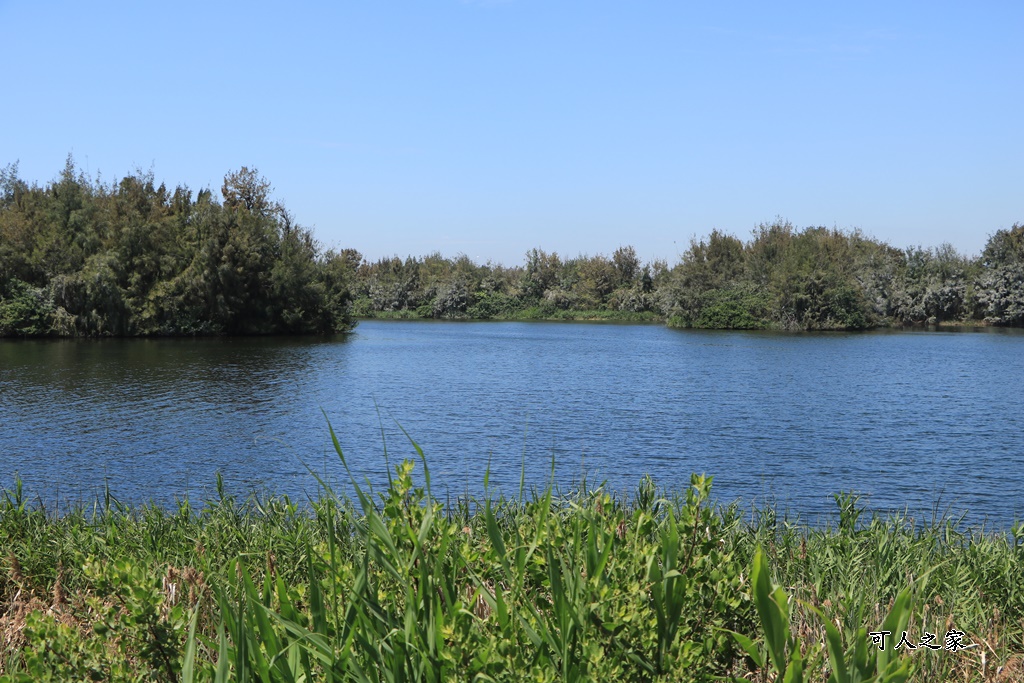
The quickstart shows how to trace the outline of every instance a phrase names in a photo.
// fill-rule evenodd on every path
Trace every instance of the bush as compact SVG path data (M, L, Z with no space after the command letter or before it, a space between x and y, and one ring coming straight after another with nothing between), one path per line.
M727 289L713 292L701 309L694 323L694 327L706 329L763 329L768 327L767 313L768 307L767 297L748 291L737 289Z
M48 302L43 289L34 287L19 280L13 280L8 283L6 296L0 294L0 336L41 336L52 333L53 306Z

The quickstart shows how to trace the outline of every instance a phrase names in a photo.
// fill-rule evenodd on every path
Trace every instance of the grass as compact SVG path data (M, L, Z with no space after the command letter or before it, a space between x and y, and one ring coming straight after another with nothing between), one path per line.
M438 318L442 320L484 321L508 321L569 322L573 321L588 322L612 322L636 324L643 323L664 323L665 317L651 311L638 312L600 309L586 310L567 310L544 306L534 306L529 308L515 309L503 314L477 318L468 315L455 318ZM367 315L355 317L361 319L400 320L433 320L438 319L428 315L422 315L413 309L402 309L395 311L380 311Z
M550 489L511 497L459 501L447 508L432 495L427 460L413 443L416 458L396 466L388 489L372 499L354 480L355 502L324 487L319 499L299 504L285 497L215 498L198 507L182 500L176 508L122 505L109 494L95 504L55 515L29 503L19 485L0 494L0 680L261 681L620 680L624 681L781 680L798 668L811 680L908 680L1024 680L1023 524L1011 533L981 533L944 519L923 526L903 517L866 517L855 495L838 494L835 524L811 528L779 519L772 507L748 516L707 503L712 479L694 475L688 490L667 494L645 477L630 496L615 497L598 487L556 497ZM966 651L928 650L876 655L866 634L893 623L916 644L927 633L965 632Z

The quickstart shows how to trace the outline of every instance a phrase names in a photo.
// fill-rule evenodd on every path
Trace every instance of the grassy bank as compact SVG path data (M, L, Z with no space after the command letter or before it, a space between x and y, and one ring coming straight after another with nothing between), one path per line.
M431 496L429 471L410 461L395 467L390 488L373 499L359 488L354 502L327 492L309 506L280 497L216 498L198 507L184 501L175 509L123 506L111 497L57 516L28 503L18 487L2 493L0 531L5 550L0 565L0 680L381 680L710 680L716 676L766 680L798 652L808 680L825 680L828 670L850 663L890 670L895 681L906 668L911 680L1022 680L1024 526L1015 535L972 533L945 519L922 527L902 518L866 517L854 496L838 494L836 522L826 529L792 525L767 508L751 516L707 505L711 480L695 476L687 491L666 494L645 478L629 498L615 498L599 489L555 497L550 490L512 498L443 504ZM965 650L916 648L880 665L866 632L880 630L888 613L901 610L906 599L904 619L893 622L917 645L927 633L964 632ZM764 602L772 583L780 585L790 601ZM771 609L788 603L784 638ZM824 643L830 635L838 657L830 657Z
M665 323L665 317L651 311L638 312L614 310L568 310L537 306L532 306L499 314L477 317L467 314L442 319L449 320L476 321L600 321L630 323ZM434 320L438 319L428 313L423 313L407 308L394 311L383 311L357 316L357 319L402 320Z

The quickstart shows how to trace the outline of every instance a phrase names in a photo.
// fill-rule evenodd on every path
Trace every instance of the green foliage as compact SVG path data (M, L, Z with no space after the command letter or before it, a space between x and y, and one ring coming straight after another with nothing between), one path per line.
M55 681L82 680L111 681L159 681L176 679L181 670L182 652L188 616L173 592L167 593L168 575L154 574L154 568L135 565L125 558L117 558L108 564L85 559L82 572L95 591L83 600L82 608L87 617L80 621L66 615L63 588L54 588L54 606L49 612L33 611L27 617L24 634L25 648L19 672L12 670L10 680Z
M875 321L868 297L871 292L860 283L867 282L877 256L887 248L865 239L857 232L849 234L823 228L808 228L799 232L786 222L760 226L751 242L745 245L734 237L713 230L707 241L695 241L659 291L662 308L668 312L673 324L706 328L858 329L872 325Z
M1010 229L998 230L990 237L982 254L981 260L983 265L990 268L1004 265L1024 262L1024 224L1014 224Z
M891 284L887 303L889 315L903 324L935 324L943 322L970 320L974 306L972 282L975 278L977 265L959 254L951 245L945 244L936 249L924 249L919 247L906 250L900 277Z
M982 271L978 281L978 291L977 296L979 307L988 322L1001 325L1024 325L1024 224L1015 224L1011 229L997 231L990 239L981 257Z
M133 662L117 653L112 654L110 644L105 638L84 636L75 626L60 623L54 616L32 611L27 617L24 634L28 644L24 652L23 670L0 676L0 680L13 683L77 681L111 681L124 682L148 679L138 674Z
M350 328L348 278L342 277L332 255L322 256L311 232L295 224L285 208L269 199L270 184L254 170L244 169L227 175L222 189L224 204L217 203L208 189L194 194L183 186L169 193L164 185L156 186L151 173L138 172L108 186L83 176L70 158L59 178L43 188L18 180L16 166L4 169L0 181L0 336L37 336L47 334L92 336L326 332Z
M817 330L857 329L890 324L982 323L1024 325L1024 224L994 233L980 259L966 258L949 245L901 251L858 232L821 227L796 228L782 219L759 225L747 242L718 230L693 241L674 268L661 260L643 264L632 246L621 246L611 254L568 258L536 248L527 251L523 265L475 264L466 256L390 257L367 263L355 249L322 253L310 230L297 225L283 205L272 198L271 183L247 166L225 175L218 202L211 191L156 185L152 173L136 172L109 186L85 177L69 158L59 177L44 187L24 183L15 164L0 170L0 336L243 334L332 332L351 329L353 317L419 318L668 320L671 325L703 328Z
M423 318L525 320L584 320L653 321L659 319L650 266L642 268L633 247L620 247L611 260L601 255L567 259L535 249L528 252L526 265L517 269L493 264L476 265L463 254L453 259L435 253L422 258L386 258L373 263L364 262L355 267L353 316L398 319Z
M1024 622L1024 593L1020 586L1024 525L1010 534L965 533L951 520L916 526L907 519L869 516L857 494L837 494L838 518L833 526L805 527L766 509L744 524L733 509L710 506L711 478L694 475L686 492L669 495L645 477L630 500L587 488L557 497L550 488L517 497L456 501L446 506L433 497L427 460L411 441L417 459L395 466L389 487L375 496L354 484L355 506L327 489L304 508L283 497L233 498L218 483L217 496L198 509L183 501L177 509L123 506L109 493L92 508L72 508L58 516L31 505L18 482L0 495L0 530L8 554L0 559L0 681L71 680L299 681L304 680L549 680L695 681L717 679L871 681L988 679L1018 651ZM896 657L873 646L866 633L879 630L941 633L955 626L986 647L987 661L965 652L919 650Z
M711 292L703 304L693 326L698 328L713 329L762 329L768 326L768 312L770 305L767 297L754 291L739 289L724 289Z
M778 680L795 682L813 680L820 665L821 649L819 644L803 645L791 628L791 600L783 588L772 584L763 551L759 548L754 556L751 571L751 588L763 635L763 649L750 638L738 633L732 633L736 640L759 669L772 668ZM844 639L839 630L817 607L809 606L810 611L820 619L825 630L829 683L903 683L911 677L915 669L910 658L892 650L871 645L867 628L860 627ZM907 630L911 614L911 601L909 588L899 593L879 630L891 634L900 634Z
M48 301L44 289L35 287L16 279L6 282L6 291L0 290L0 336L43 336L51 333L53 322L53 305Z
M869 326L865 303L861 293L854 286L834 280L826 275L820 276L816 273L804 282L802 286L792 296L792 309L796 318L804 329L862 329Z
M762 552L758 550L754 557L751 570L751 589L764 637L764 645L769 656L765 657L760 648L749 638L737 633L733 634L739 644L745 651L759 670L769 667L775 672L777 679L790 683L797 683L804 680L805 672L813 671L816 665L814 658L815 652L806 657L801 648L801 643L791 629L790 599L782 587L773 587L766 569Z
M870 645L868 629L861 627L844 639L837 628L818 611L825 631L830 670L829 683L903 683L912 677L917 668L905 649L901 654L886 648L883 640L881 648ZM879 630L884 633L899 634L906 632L910 621L912 607L909 589L903 589L896 598L889 613L883 621Z
M520 309L519 300L514 296L501 292L481 290L476 293L474 297L475 302L467 311L468 317L479 319L504 319L513 317Z

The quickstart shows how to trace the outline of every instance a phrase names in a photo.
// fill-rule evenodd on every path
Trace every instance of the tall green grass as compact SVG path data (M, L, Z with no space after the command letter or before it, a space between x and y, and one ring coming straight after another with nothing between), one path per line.
M320 497L303 505L279 496L218 497L198 507L184 500L175 509L122 505L112 496L58 515L28 503L19 484L0 495L0 610L0 681L58 680L189 681L559 681L837 680L1014 680L1024 648L1024 594L1021 587L1024 525L1012 533L981 533L944 519L923 526L903 517L868 516L852 494L837 495L837 523L812 528L780 519L770 508L745 519L735 508L709 505L711 478L694 475L687 490L669 494L645 478L630 496L612 496L598 486L556 496L552 489L444 505L433 495L427 459L410 439L415 458L396 465L386 491L372 495L351 475L352 501L323 484ZM923 634L962 630L973 647L959 652L921 649L879 658L865 634L886 624L908 631L915 644Z

